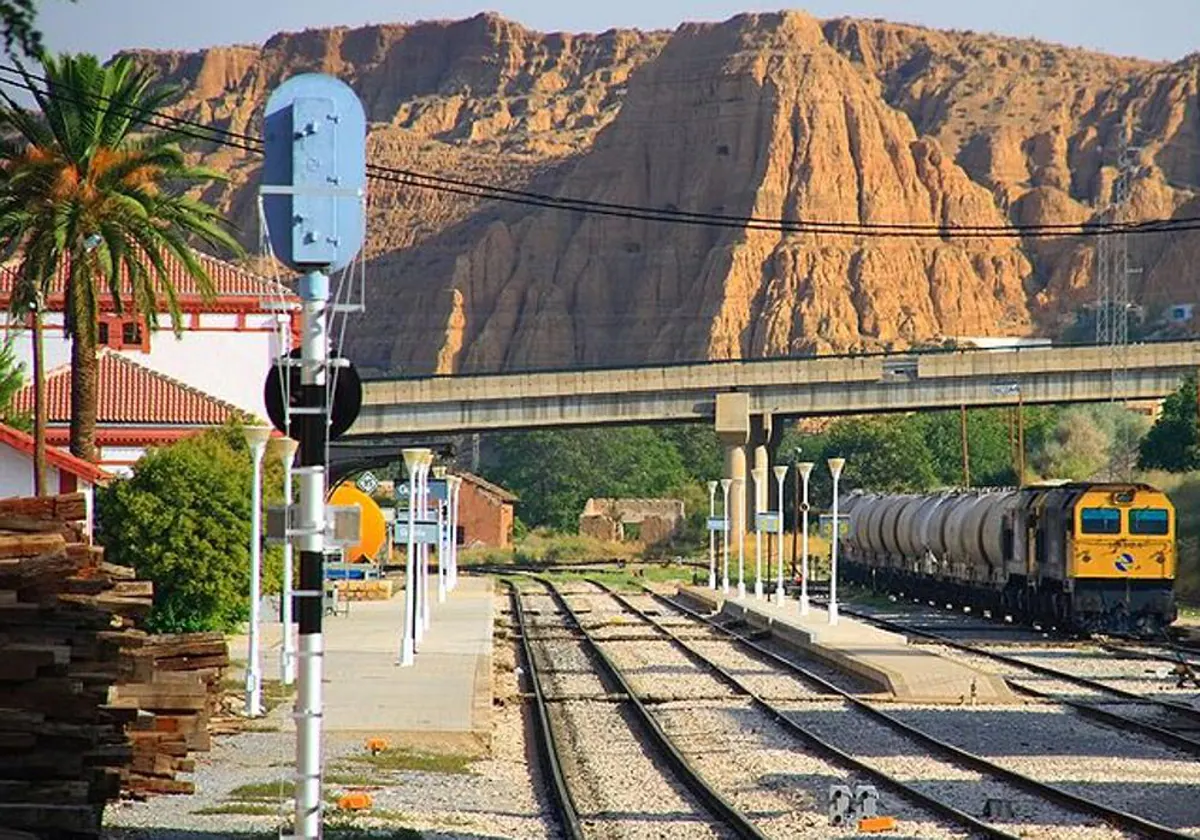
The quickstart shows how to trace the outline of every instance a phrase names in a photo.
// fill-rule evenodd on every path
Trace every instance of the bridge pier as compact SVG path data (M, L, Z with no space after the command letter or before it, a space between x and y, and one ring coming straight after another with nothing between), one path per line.
M715 401L715 429L724 451L724 477L734 481L730 494L729 509L731 555L736 556L738 540L744 540L746 517L746 465L747 459L746 446L750 439L751 424L748 393L717 393Z

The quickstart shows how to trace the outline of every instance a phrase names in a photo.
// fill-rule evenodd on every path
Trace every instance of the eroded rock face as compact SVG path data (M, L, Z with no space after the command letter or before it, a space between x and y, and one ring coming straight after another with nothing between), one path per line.
M220 48L197 54L143 53L166 77L191 86L178 108L188 116L254 135L265 96L286 75L311 69L335 73L357 88L372 121L369 154L380 165L574 198L737 217L812 219L860 225L1031 225L1094 220L1110 200L1120 139L1134 137L1141 160L1125 219L1194 215L1200 171L1197 59L1164 66L1018 40L863 21L819 21L799 13L739 16L721 24L685 24L673 33L539 34L491 15L455 22L324 30L277 36L261 48ZM714 225L681 225L501 204L399 184L373 184L370 207L369 308L348 337L352 354L369 369L442 372L740 357L895 347L958 335L1020 335L1057 330L1092 293L1093 240L826 235ZM1191 271L1200 233L1140 239L1130 250L1145 270L1135 284L1139 300L1153 307L1200 294ZM208 149L209 162L231 170L232 184L209 198L227 203L252 242L254 162L228 150Z

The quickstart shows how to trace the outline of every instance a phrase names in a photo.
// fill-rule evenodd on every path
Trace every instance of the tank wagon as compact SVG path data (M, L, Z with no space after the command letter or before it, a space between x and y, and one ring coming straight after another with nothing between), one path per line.
M1156 636L1177 617L1173 589L1176 565L1175 510L1163 492L1143 484L1060 483L1009 489L950 491L919 495L854 493L847 501L849 521L841 577L881 590L946 600L1022 621L1033 621L1075 631Z

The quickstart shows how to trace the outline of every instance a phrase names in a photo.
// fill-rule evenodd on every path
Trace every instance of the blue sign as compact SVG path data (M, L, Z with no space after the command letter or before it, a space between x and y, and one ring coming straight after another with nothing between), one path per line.
M710 517L707 521L709 531L723 532L725 529L725 523L723 518L719 517Z
M414 543L436 545L440 543L438 522L426 520L415 522L413 530L414 538ZM396 521L393 526L393 543L399 545L408 545L408 521Z
M260 191L269 235L276 257L296 271L323 270L330 273L346 267L359 251L365 234L366 120L361 102L350 87L333 76L311 73L294 76L278 87L267 100L264 123L265 156Z
M773 532L778 532L781 526L778 512L766 511L768 512L759 512L756 517L756 527L758 531Z

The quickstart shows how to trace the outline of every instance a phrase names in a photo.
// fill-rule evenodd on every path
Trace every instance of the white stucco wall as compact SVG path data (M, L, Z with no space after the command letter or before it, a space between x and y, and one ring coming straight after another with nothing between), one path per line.
M265 378L273 358L279 354L279 340L272 328L276 315L247 315L245 330L236 331L237 315L214 313L200 315L200 330L187 330L177 339L170 328L170 317L163 316L158 330L150 335L150 353L144 353L139 350L121 350L122 354L141 364L265 419L266 411L262 395ZM70 362L70 342L63 335L56 316L49 314L44 335L44 357L47 371ZM22 328L13 330L15 356L26 365L27 377L32 359L31 332ZM10 333L6 321L0 337L7 337Z
M32 496L34 491L32 457L9 446L0 444L0 498ZM59 471L51 465L46 471L46 488L48 492L57 493L59 485ZM80 488L87 486L81 479Z

